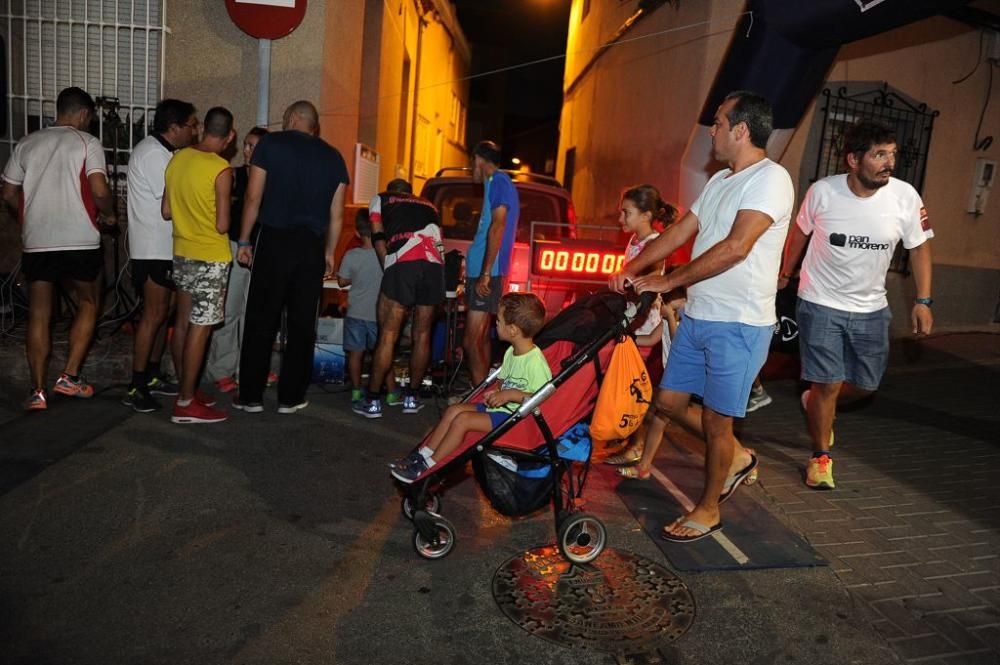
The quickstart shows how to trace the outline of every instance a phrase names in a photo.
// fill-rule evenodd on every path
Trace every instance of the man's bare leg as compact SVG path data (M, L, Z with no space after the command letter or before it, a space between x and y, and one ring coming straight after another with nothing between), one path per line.
M379 324L379 332L377 344L372 356L372 364L368 388L369 396L379 395L387 375L391 371L395 349L406 314L406 308L399 303L380 293L377 306L377 313Z
M36 280L29 283L29 315L26 342L26 353L32 385L32 390L44 390L46 386L46 377L51 346L50 331L51 314L53 306L54 283Z
M70 331L68 356L64 372L72 376L78 376L82 365L93 338L98 314L98 303L100 296L100 281L96 280L84 282L75 280L71 283L78 302L78 309Z
M168 316L171 294L170 290L155 283L150 278L143 286L143 309L136 329L134 343L133 374L145 373L151 357L159 358L165 344L166 333L164 324Z
M489 354L490 342L488 333L491 316L489 312L473 310L467 310L466 315L465 328L463 340L463 346L473 385L478 385L484 381L489 371Z
M813 448L815 452L829 452L829 443L839 395L841 391L842 382L828 384L812 383L807 408L807 417L809 433L813 441Z
M411 351L409 367L410 371L410 388L415 394L421 387L429 363L431 336L431 330L434 313L434 306L428 305L417 305L413 309L411 340Z

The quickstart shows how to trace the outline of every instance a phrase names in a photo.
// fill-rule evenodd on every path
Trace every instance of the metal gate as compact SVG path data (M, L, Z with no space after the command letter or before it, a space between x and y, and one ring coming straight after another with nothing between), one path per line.
M6 118L0 134L0 161L5 163L17 141L28 133L54 123L56 97L63 88L78 85L98 100L99 112L91 131L99 137L106 150L110 178L123 202L125 191L126 165L133 146L146 135L157 102L161 96L164 22L164 0L0 0L0 31L5 59Z
M914 104L890 89L886 82L881 87L848 95L847 87L840 87L835 93L829 88L822 90L820 145L813 182L821 178L843 172L846 168L842 137L845 129L858 121L867 120L880 121L895 129L898 151L894 176L911 184L918 192L922 192L934 119L939 115L938 111L929 110L926 104ZM908 252L899 244L890 266L890 270L908 274Z

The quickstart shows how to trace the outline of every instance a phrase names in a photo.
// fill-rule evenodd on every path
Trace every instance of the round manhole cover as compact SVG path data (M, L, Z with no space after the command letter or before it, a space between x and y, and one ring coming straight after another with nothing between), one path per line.
M493 578L493 595L503 612L515 623L532 634L560 644L618 654L635 654L652 652L684 634L693 623L695 612L694 598L682 581L662 566L630 552L608 549L595 561L586 565L574 565L563 559L555 545L527 551L510 559L502 565Z

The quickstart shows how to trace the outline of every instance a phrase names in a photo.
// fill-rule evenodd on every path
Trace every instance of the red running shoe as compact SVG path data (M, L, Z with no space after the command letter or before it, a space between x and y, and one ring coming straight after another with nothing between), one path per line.
M215 382L215 386L218 391L222 393L230 393L238 388L238 383L232 376L227 376Z
M186 406L181 406L176 400L173 409L171 419L172 423L187 424L192 424L213 423L225 421L228 417L227 412L212 408L202 403L197 399L194 399Z
M94 388L80 377L74 381L66 373L62 373L54 385L53 392L67 396L82 398L89 398L94 396Z
M196 389L194 396L194 401L198 402L208 407L213 407L218 403L214 396L199 389Z

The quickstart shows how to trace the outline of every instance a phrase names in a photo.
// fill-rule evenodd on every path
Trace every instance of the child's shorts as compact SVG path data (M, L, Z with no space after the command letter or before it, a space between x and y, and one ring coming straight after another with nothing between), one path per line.
M377 343L378 333L378 327L377 322L354 318L346 317L344 321L343 338L343 347L345 351L355 352L375 349Z
M479 412L485 413L490 416L493 429L495 429L512 415L504 411L487 411L487 406L483 403L479 403L476 405L478 413Z

